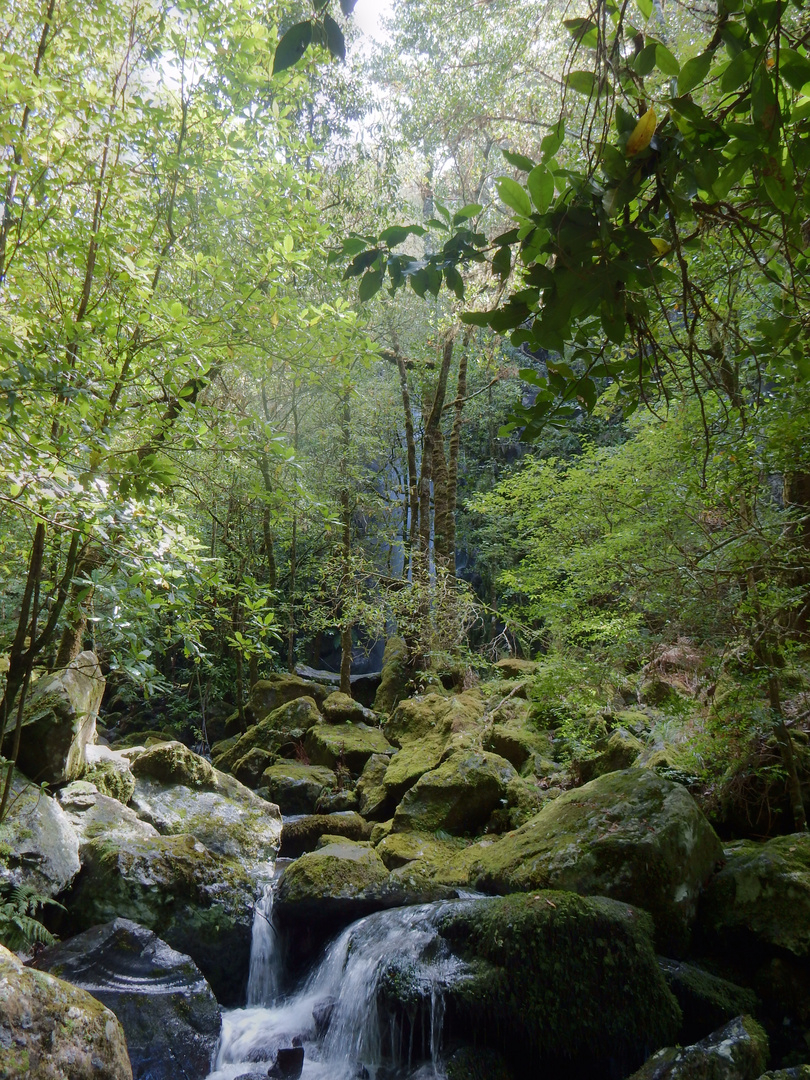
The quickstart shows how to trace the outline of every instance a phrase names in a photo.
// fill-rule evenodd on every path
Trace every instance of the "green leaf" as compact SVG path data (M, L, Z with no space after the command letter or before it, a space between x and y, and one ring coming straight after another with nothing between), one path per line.
M452 266L447 266L444 271L444 275L446 284L454 293L459 300L463 300L464 296L464 284L461 275L457 269Z
M561 119L552 131L543 138L541 142L541 158L543 162L546 162L556 154L562 144L564 137L564 121Z
M519 153L501 148L501 152L503 156L509 164L518 169L527 172L531 171L535 163L528 157Z
M311 21L307 20L296 24L289 29L280 40L276 49L273 66L273 75L277 74L292 66L299 61L312 41L313 26Z
M363 277L360 282L358 293L359 299L361 303L366 302L378 292L382 285L382 273L376 269L371 269Z
M325 14L323 23L329 51L332 56L344 61L346 57L346 51L344 35L340 27L330 15Z
M500 247L493 257L491 262L492 272L503 281L509 276L511 270L511 252L509 247Z
M498 192L502 202L521 216L528 217L532 211L531 202L524 188L512 178L506 177L501 177L496 180Z
M645 21L649 19L652 13L653 7L652 0L637 0L637 5L638 9Z
M546 213L554 197L555 183L553 175L545 165L539 164L532 169L527 178L527 186L533 202L539 213Z
M417 225L411 226L392 226L382 231L379 238L384 243L390 248L395 247L402 243L411 235L424 236L426 231L423 227Z
M482 327L489 327L490 312L466 312L461 314L460 319L462 323Z
M593 72L582 70L577 70L569 73L566 80L568 86L576 92L587 96L591 96L595 88L595 78Z
M643 77L649 74L654 68L656 64L656 51L658 46L655 42L644 47L635 58L633 64L633 70L639 75Z
M680 66L676 58L667 47L662 44L657 43L655 50L656 65L663 74L675 77L679 75L680 70Z
M806 84L810 82L810 60L792 49L785 48L780 51L780 62L779 71L780 75L793 89L801 91Z
M711 66L713 54L707 51L695 57L690 58L683 66L678 77L678 95L684 95L688 93L696 86L704 81Z
M581 17L564 20L564 25L575 40L589 48L597 48L598 44L598 26L590 19Z
M469 219L480 213L483 209L482 204L473 203L463 207L453 215L452 226L455 227L464 221Z
M745 49L732 59L723 72L720 82L722 93L731 93L741 85L751 76L755 62L755 49Z
M352 277L359 276L376 260L380 253L378 248L372 248L357 255L352 261L345 271L343 276L345 280Z

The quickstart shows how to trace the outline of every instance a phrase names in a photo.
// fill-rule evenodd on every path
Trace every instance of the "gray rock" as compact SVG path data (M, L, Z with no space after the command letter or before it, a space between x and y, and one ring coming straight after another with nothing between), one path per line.
M180 1075L186 1080L203 1080L208 1074L221 1029L220 1009L208 984L191 958L174 950L148 930L129 920L117 919L42 951L34 966L91 993L118 1017L124 1032L135 1079L148 1076L149 1080L171 1080Z
M57 801L46 795L19 773L15 773L12 783L12 793L8 811L0 826L0 880L15 885L27 884L43 896L54 897L68 887L80 870L79 841L68 817Z
M737 1017L724 1027L698 1043L684 1048L670 1047L659 1050L629 1080L757 1080L767 1064L769 1050L767 1036L762 1028L750 1017Z
M282 813L288 815L313 813L318 798L325 789L335 787L337 782L334 771L323 766L306 765L295 761L283 761L270 766L263 774L262 783L268 790L269 798L278 804Z

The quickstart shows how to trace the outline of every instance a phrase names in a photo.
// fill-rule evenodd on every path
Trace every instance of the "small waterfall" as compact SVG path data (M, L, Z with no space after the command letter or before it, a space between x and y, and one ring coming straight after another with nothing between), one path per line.
M268 1006L278 997L280 990L281 962L281 952L277 945L277 929L273 922L273 902L274 892L272 883L266 883L254 909L247 997L248 1006Z
M353 1080L360 1075L375 1078L381 1063L394 1068L397 1076L423 1080L439 1080L444 1074L439 1064L444 1010L443 990L450 978L463 973L464 964L450 954L436 930L440 919L449 910L461 904L480 901L456 900L378 912L352 924L327 947L324 956L300 988L279 1001L269 990L258 1008L259 986L265 983L265 974L254 973L254 958L251 962L251 994L247 1008L224 1013L222 1037L215 1067L208 1080L229 1080L254 1073L263 1075L280 1047L290 1046L294 1038L302 1040L305 1050L303 1080ZM279 950L271 944L270 963Z

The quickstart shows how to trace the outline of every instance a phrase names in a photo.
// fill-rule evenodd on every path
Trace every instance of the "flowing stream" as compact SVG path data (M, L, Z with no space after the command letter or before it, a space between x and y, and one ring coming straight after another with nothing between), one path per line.
M277 934L272 922L272 889L266 888L256 910L247 1007L226 1012L215 1067L208 1080L265 1077L279 1049L299 1043L305 1048L302 1080L400 1080L440 1080L444 1075L440 1059L443 1012L443 989L448 979L463 974L464 963L450 954L437 932L438 919L452 907L475 900L448 901L378 912L353 923L327 947L322 958L297 988L283 995ZM386 986L399 979L398 996L401 1001L403 984L412 991L411 1004L394 1009L385 1008Z

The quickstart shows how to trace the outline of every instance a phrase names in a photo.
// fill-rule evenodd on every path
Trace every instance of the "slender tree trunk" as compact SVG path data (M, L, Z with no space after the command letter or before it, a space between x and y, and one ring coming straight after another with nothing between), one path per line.
M422 464L420 483L419 521L420 543L423 559L427 565L429 556L431 533L430 508L430 499L431 483L433 479L434 451L437 439L441 439L440 423L443 411L449 372L453 356L454 334L448 333L445 338L439 375L430 411L425 424Z
M349 390L345 391L342 412L342 425L343 455L341 465L341 471L343 475L343 486L340 494L342 533L342 580L341 621L340 627L341 647L340 690L351 697L352 635L352 623L346 605L346 598L351 587L351 502L349 486L349 455L351 432L350 424L351 420Z
M447 538L448 570L455 577L456 520L458 475L462 421L462 415L467 393L468 350L473 328L468 327L464 334L459 365L456 397L453 404L454 418L449 443L447 496L448 510L448 517L446 534Z
M432 450L433 460L434 541L435 558L437 566L449 567L449 519L452 515L450 511L448 485L448 467L441 430L437 430L434 434Z
M294 651L296 624L296 582L297 560L297 512L294 507L292 526L290 550L290 592L288 612L288 630L287 634L288 642L287 658L288 670L292 673L295 668L295 655Z
M397 349L396 356L399 373L404 416L408 481L408 498L407 502L410 525L409 532L404 531L407 538L404 555L403 576L407 578L411 554L417 533L419 509L419 488L413 416L407 379L407 370L403 358Z
M791 528L791 535L795 544L791 560L794 567L791 575L793 584L802 592L802 598L794 619L794 625L797 632L805 636L810 629L810 472L794 472L785 475L783 483L783 496L785 506L795 512L797 517Z

